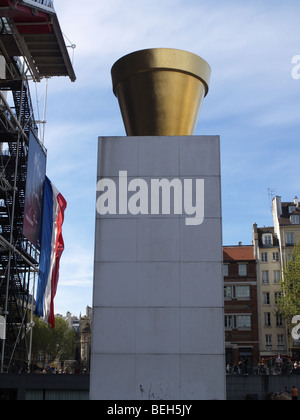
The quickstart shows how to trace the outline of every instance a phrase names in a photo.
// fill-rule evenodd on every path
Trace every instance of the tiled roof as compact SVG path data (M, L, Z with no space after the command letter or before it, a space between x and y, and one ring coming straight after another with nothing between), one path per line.
M223 249L223 255L224 261L244 261L255 260L252 244L247 246L224 246Z

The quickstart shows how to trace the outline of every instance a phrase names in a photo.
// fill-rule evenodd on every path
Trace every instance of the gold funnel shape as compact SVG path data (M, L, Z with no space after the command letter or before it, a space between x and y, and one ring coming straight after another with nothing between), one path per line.
M113 91L118 99L127 135L132 136L160 136L193 135L195 130L203 99L208 93L211 70L207 62L198 56L189 52L173 49L160 48L139 51L130 54L118 60L112 68Z

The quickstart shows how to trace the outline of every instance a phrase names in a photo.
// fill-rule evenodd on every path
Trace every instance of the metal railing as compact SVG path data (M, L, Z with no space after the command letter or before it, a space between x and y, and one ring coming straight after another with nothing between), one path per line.
M30 5L35 5L33 4L37 3L42 6L52 9L54 12L54 4L53 0L23 0L23 3L26 3Z

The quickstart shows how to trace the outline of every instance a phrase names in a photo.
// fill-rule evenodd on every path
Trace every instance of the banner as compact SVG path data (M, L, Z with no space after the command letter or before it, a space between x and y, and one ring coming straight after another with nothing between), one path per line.
M41 246L42 220L44 186L46 171L46 156L40 145L32 132L30 132L29 141L29 147L27 168L26 187L25 202L23 226L23 235L40 250Z

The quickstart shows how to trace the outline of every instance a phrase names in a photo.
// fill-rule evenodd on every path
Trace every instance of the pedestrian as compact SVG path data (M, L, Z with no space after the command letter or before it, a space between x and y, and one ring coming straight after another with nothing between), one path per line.
M243 362L244 374L246 374L247 376L248 372L248 358L246 357L244 357L244 364Z
M292 398L292 400L298 400L298 389L294 386L296 385L294 385L291 392Z
M243 373L243 364L240 360L238 363L238 367L239 375L242 375Z

